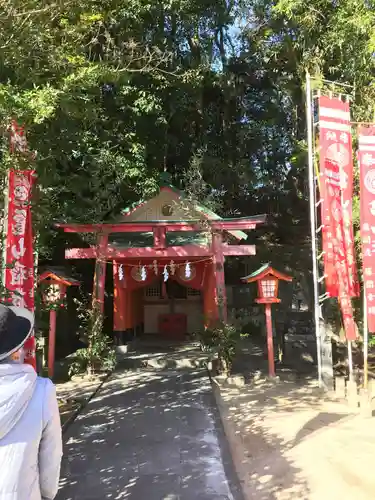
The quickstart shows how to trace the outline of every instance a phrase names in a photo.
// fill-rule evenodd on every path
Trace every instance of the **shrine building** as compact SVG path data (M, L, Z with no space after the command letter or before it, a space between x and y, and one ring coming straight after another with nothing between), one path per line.
M172 340L182 340L188 335L204 328L219 319L227 320L224 262L227 257L255 255L255 246L241 243L248 238L245 232L253 229L267 220L265 215L225 219L188 199L183 193L170 185L164 185L155 197L124 211L120 219L112 223L90 224L56 224L67 233L95 233L97 245L86 248L70 248L65 251L66 259L96 259L93 296L103 311L105 280L107 269L113 271L114 295L113 303L114 313L113 329L119 344L123 343L135 331L140 331L144 335L155 335Z

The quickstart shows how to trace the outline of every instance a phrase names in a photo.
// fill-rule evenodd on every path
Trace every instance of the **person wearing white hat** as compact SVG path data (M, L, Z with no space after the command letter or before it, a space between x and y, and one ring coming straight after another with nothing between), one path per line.
M53 500L57 494L62 454L62 434L55 387L49 379L38 377L34 369L23 362L23 346L33 330L34 316L27 309L7 306L0 304L0 500Z

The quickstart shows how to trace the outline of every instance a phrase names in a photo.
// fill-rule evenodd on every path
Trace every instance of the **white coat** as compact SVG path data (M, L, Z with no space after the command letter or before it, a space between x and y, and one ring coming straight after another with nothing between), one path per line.
M55 388L50 380L38 377L33 368L28 365L15 363L0 363L0 500L52 500L57 494L62 454L62 447L61 426Z

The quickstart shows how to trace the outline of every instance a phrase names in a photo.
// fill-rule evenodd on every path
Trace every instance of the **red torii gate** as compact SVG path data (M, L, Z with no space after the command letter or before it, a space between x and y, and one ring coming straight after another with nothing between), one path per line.
M138 221L115 223L87 224L56 224L56 228L60 228L69 233L97 233L96 245L88 248L74 248L65 250L65 258L70 259L96 259L93 295L103 313L104 307L104 298L107 261L112 260L115 270L122 261L136 262L143 258L149 261L153 259L173 259L178 262L192 261L202 258L206 258L212 262L210 279L205 286L203 291L206 296L211 296L215 305L207 312L208 322L220 319L226 322L227 316L224 265L225 256L242 256L255 255L256 251L255 245L231 245L224 241L223 232L254 229L266 221L266 214L241 218L206 220L172 221ZM109 243L109 234L114 233L153 233L153 247L117 248ZM190 244L182 246L167 246L166 237L167 232L186 232L209 232L212 236L210 243L203 245ZM114 304L115 315L114 322L118 321L120 314L120 292L118 282L114 282L114 296L119 304Z

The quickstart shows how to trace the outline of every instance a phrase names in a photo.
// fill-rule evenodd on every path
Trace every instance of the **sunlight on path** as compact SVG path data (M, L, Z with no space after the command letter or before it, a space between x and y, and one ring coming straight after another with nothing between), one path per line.
M118 372L106 383L68 432L62 471L61 488L57 500L82 499L182 500L234 500L225 472L220 445L221 436L217 423L211 388L205 372L140 371L136 372ZM229 457L225 457L229 464Z

